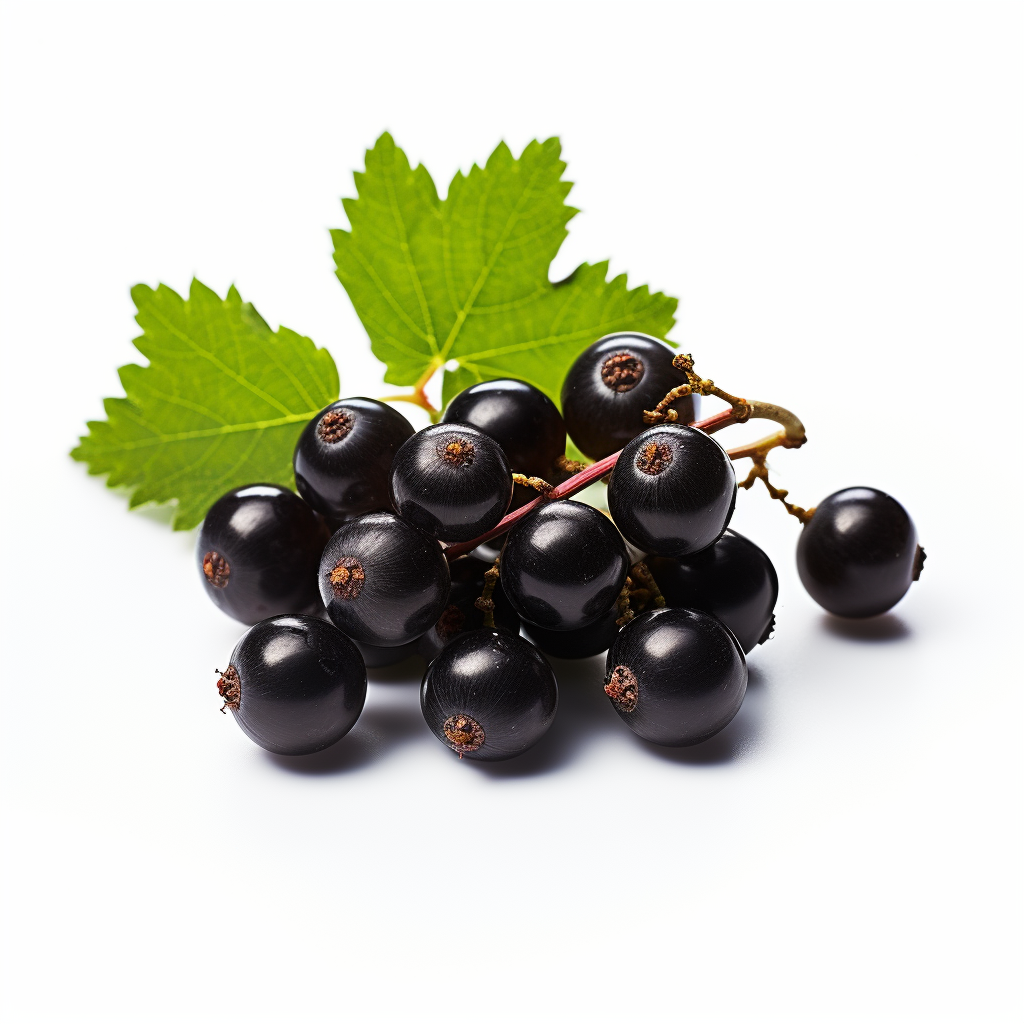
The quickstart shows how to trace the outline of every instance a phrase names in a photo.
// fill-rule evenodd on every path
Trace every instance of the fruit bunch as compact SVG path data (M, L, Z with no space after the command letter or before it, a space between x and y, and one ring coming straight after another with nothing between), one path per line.
M805 443L804 427L791 412L774 405L737 398L696 375L691 358L644 334L613 334L594 343L576 358L562 389L562 413L544 393L518 379L492 380L473 385L452 400L439 421L418 432L391 406L366 398L343 398L319 412L303 430L293 454L297 492L261 483L233 490L215 502L203 522L196 553L203 585L216 605L251 627L237 644L217 684L224 703L253 741L280 754L306 754L339 741L359 717L366 693L366 670L417 655L426 662L420 701L427 727L461 757L494 761L522 754L543 736L557 712L557 683L546 657L583 658L607 651L605 693L623 722L644 739L672 747L702 742L726 727L742 704L747 682L746 656L772 634L779 579L770 560L756 544L728 528L738 492L759 480L803 525L796 555L800 578L813 598L834 615L877 616L899 601L920 572L923 557L910 516L894 498L866 486L840 490L809 511L794 505L768 481L767 452ZM782 429L753 445L726 451L711 435L752 417L775 421ZM608 513L570 498L597 479L606 481ZM729 409L703 420L698 419L701 395L727 401ZM565 458L567 435L592 464L584 465ZM749 457L754 467L739 486L731 463Z

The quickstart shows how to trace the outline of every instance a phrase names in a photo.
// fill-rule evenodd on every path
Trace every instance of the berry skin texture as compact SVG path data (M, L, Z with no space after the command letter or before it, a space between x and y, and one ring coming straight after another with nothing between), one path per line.
M703 610L715 616L733 631L746 654L769 638L774 622L774 610L779 590L777 574L768 556L754 542L731 530L727 530L715 544L696 555L685 558L649 557L647 564L669 607L688 607Z
M642 739L664 746L689 746L705 741L723 729L735 717L745 695L748 668L736 637L711 614L693 609L663 608L642 614L624 626L607 654L605 692L622 720Z
M299 756L323 750L343 737L355 723L363 707L367 687L364 663L352 642L331 625L321 619L308 616L277 616L255 624L244 634L233 650L228 669L220 673L219 692L241 728L253 741L273 753Z
M320 592L332 622L355 641L381 647L397 647L416 639L436 621L447 603L450 586L448 565L439 544L391 512L376 512L346 522L333 534L324 552L319 569Z
M621 449L646 427L643 417L644 411L653 409L672 389L687 382L686 376L672 364L674 351L657 339L643 334L619 333L601 338L583 351L570 368L563 385L561 397L564 420L570 437L580 450L594 460L602 459ZM697 398L687 396L674 401L669 408L676 411L681 423L691 423L697 416Z
M888 494L874 488L852 487L832 494L817 506L810 521L804 526L797 547L797 566L802 583L814 600L829 612L842 617L865 618L886 612L900 600L920 574L925 552L918 546L916 528L903 506Z
M298 494L314 509L324 515L333 527L348 518L379 510L389 510L391 506L388 487L391 464L396 452L414 432L412 425L397 411L372 399L355 397L336 401L317 414L304 429L296 445L293 464Z
M628 558L622 538L608 518L591 506L569 500L560 500L542 506L517 523L508 534L501 559L500 574L502 586L511 603L523 619L547 629L560 630L578 630L603 617L614 605L624 583L628 568Z
M272 615L313 612L321 605L314 577L330 533L325 523L294 492L270 483L237 488L222 496L207 512L197 541L196 556L202 586L213 602L224 612L249 626Z
M628 541L645 552L667 556L690 556L714 544L726 529L734 511L737 490L734 469L723 448L704 432L687 426L661 425L645 430L625 446L613 470L608 489L609 509L616 524Z
M473 426L434 424L413 435L400 448L391 467L390 494L393 507L403 518L436 539L452 542L471 540L495 526L506 512L512 493L511 469L499 444Z
M518 756L537 743L553 722L557 704L557 686L551 667L531 643L504 629L481 629L459 635L449 643L427 668L421 687L421 707L426 723L438 739L465 758L488 761L502 760Z
M496 379L471 386L452 399L442 418L442 422L470 425L485 433L501 446L513 472L550 479L558 457L565 454L566 430L562 417L554 403L536 387L518 379Z
M591 657L607 651L620 631L616 621L620 614L619 610L614 604L609 612L595 622L576 630L550 630L528 623L523 624L523 629L529 640L533 643L546 655L563 659L579 659Z

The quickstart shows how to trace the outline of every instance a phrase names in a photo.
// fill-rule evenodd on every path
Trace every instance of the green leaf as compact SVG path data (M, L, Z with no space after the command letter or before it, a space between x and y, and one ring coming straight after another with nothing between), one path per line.
M235 487L258 482L292 486L291 452L305 423L339 395L338 374L330 354L305 337L283 327L274 332L232 286L224 299L194 279L187 301L167 287L136 286L132 291L143 333L134 343L150 365L127 364L118 371L127 397L105 399L106 420L88 422L89 432L70 455L88 464L90 474L108 474L107 486L129 488L131 508L148 503L176 501L174 529L194 528L217 497Z
M677 300L644 287L628 290L625 275L607 281L608 263L583 264L566 280L553 285L548 278L549 267L567 233L566 224L578 212L564 202L572 184L561 179L565 168L558 139L530 143L517 161L503 142L482 167L455 176L442 202L425 167L413 168L387 132L366 155L366 172L354 174L358 198L343 200L351 230L332 230L338 275L370 337L374 354L387 364L386 381L401 385L417 385L451 360L458 366L444 372L443 401L478 380L512 375L527 380L558 400L561 381L578 352L601 336L618 330L636 330L662 337L673 327Z

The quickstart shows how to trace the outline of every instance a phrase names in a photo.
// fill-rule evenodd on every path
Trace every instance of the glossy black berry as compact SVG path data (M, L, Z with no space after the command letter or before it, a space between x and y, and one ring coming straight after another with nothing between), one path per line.
M448 542L469 541L490 529L500 521L508 507L512 491L511 471L503 451L496 441L474 427L439 423L421 430L406 441L396 455L391 468L390 493L394 509L406 520L433 537Z
M513 472L549 479L559 457L565 454L566 430L562 417L554 403L536 387L518 379L498 379L483 382L466 389L452 399L443 416L443 422L467 424L481 430L501 446Z
M622 537L607 517L589 505L567 500L558 500L542 506L517 523L508 534L501 560L501 582L510 601L522 618L546 629L567 630L579 629L603 617L616 602L628 571L628 558Z
M737 713L746 692L747 672L744 656L734 635L711 614L693 609L661 608L638 616L624 626L607 654L604 690L622 720L641 738L664 746L689 746L704 741L723 729Z
M416 643L416 651L429 663L457 635L483 627L485 611L475 604L482 597L486 581L485 575L492 565L471 556L463 556L450 563L451 587L447 605L435 624L423 634ZM492 610L494 625L517 634L521 625L519 617L498 581L493 588L490 598L493 604Z
M196 557L202 585L212 601L224 612L249 625L276 614L312 612L321 605L315 576L329 533L326 523L293 492L273 484L259 484L238 488L227 493L210 508L202 524L196 548Z
M853 487L832 494L817 506L810 521L804 527L797 546L797 564L800 578L808 592L822 607L839 616L861 618L881 614L895 605L919 576L924 560L924 551L918 546L916 528L903 506L888 494L874 488Z
M450 642L428 667L421 686L421 706L426 723L437 738L464 757L479 760L503 760L522 754L540 739L552 723L557 705L557 689L554 674L543 656L527 640L502 629L481 629L460 635Z
M396 664L420 653L417 639L408 643L393 647L384 647L368 644L358 641L352 641L362 657L367 670L385 667Z
M363 707L366 691L366 676L362 659L350 640L321 618L285 615L267 619L251 627L236 644L227 669L219 674L218 689L226 709L230 709L239 725L254 742L277 754L297 755L313 753L334 744L352 728Z
M645 430L626 445L616 463L608 487L609 510L623 536L642 551L663 555L686 556L694 554L713 544L722 535L732 516L736 498L736 480L731 462L722 447L704 432L687 426L663 425Z
M550 630L528 623L523 623L523 630L529 639L545 654L564 659L580 659L594 656L608 650L620 630L616 620L620 617L620 610L614 605L606 614L591 624L575 630Z
M435 622L446 605L450 586L448 566L439 544L391 512L376 512L351 520L341 525L327 544L319 568L320 592L332 622L354 640L377 646L392 647L405 644L417 638Z
M774 609L778 596L778 579L773 564L763 550L748 539L731 530L727 530L717 542L698 554L684 558L654 556L647 558L647 564L668 606L696 608L714 615L734 632L746 654L769 637L774 623Z
M373 511L390 509L389 476L392 461L399 448L414 432L412 425L397 411L375 400L356 397L336 401L316 415L301 433L295 449L293 463L297 489L303 499L335 525L347 518Z
M687 382L686 376L671 364L675 352L661 341L643 334L622 333L609 335L592 344L579 355L568 372L562 390L562 411L568 433L579 450L596 461L619 450L646 427L643 417L644 411L653 409L672 389ZM671 403L682 424L692 422L696 416L696 398L687 395Z

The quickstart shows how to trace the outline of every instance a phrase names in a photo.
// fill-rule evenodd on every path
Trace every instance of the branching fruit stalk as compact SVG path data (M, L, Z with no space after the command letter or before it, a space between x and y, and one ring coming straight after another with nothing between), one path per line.
M427 397L425 391L425 387L442 364L431 363L425 372L413 386L413 391L409 394L397 394L384 396L377 400L383 402L407 402L418 406L426 411L430 417L432 423L438 422L442 411L434 407Z

